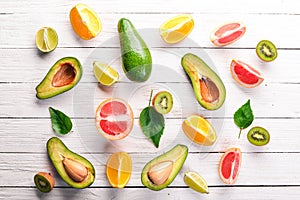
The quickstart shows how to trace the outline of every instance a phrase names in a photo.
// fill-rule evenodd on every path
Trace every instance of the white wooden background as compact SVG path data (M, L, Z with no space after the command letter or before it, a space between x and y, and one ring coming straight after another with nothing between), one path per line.
M68 16L69 11L78 1L45 0L0 0L0 185L0 199L189 199L299 199L300 195L300 122L300 108L299 104L300 94L300 28L300 0L243 1L233 0L222 1L212 0L208 1L156 0L147 1L129 0L103 0L99 1L85 0L80 1L89 5L97 11L103 23L103 30L97 38L89 41L83 41L76 36L71 27ZM195 21L195 28L188 38L195 43L184 42L171 46L167 45L156 35L145 39L154 55L161 50L171 51L175 47L183 51L205 51L213 61L227 89L227 100L221 111L215 112L204 111L196 102L189 82L176 59L165 57L163 65L170 66L180 75L184 77L182 82L171 80L162 84L179 91L177 96L185 96L184 101L190 100L190 104L183 108L181 113L170 114L167 119L167 128L160 149L155 149L136 126L131 136L123 142L110 143L95 135L95 141L101 140L100 144L87 142L94 138L90 135L84 138L85 131L90 134L95 133L94 129L90 129L93 125L93 110L75 112L79 104L92 103L94 107L104 99L112 94L108 91L98 87L92 71L93 52L98 50L109 55L119 51L119 42L105 42L117 36L117 23L120 17L129 18L138 29L157 29L163 21L179 13L190 13ZM94 165L97 173L95 183L88 188L80 190L71 188L60 179L47 156L45 145L48 139L55 135L51 128L48 110L49 105L59 109L71 116L75 125L71 134L61 138L70 149L88 158ZM180 173L169 187L161 191L155 192L143 187L140 181L140 173L146 162L176 143L189 144L190 153ZM66 93L48 100L41 101L36 99L34 89L55 61L65 56L76 56L84 65L84 76L76 88ZM191 110L198 110L218 127L218 142L213 148L206 148L190 144L180 129L182 121L181 117L186 117ZM244 103L250 98L255 117L253 125L259 125L269 129L271 136L271 142L265 147L255 147L248 143L246 136L248 129L244 131L241 139L237 139L238 130L233 121L232 117L235 110ZM133 173L127 187L121 190L111 188L106 180L104 163L111 153L120 149L128 151L133 158ZM265 77L265 81L260 87L253 89L243 89L234 82L230 74L229 65L232 58L240 59L251 64L261 70ZM225 185L219 180L217 169L220 157L225 150L233 145L241 148L243 153L242 167L237 182L231 186ZM242 20L247 26L247 32L240 41L223 48L216 48L209 41L210 32L216 25L232 20ZM42 56L35 47L34 38L37 30L43 26L51 26L57 30L59 37L59 46L54 52ZM208 181L210 195L202 195L187 188L183 181L183 173L188 170L198 171ZM262 39L269 39L278 46L278 57L273 63L263 63L255 56L255 45ZM34 187L33 176L37 171L48 171L54 174L56 181L55 189L50 194L42 194ZM137 100L137 106L133 106L136 118L142 108L146 105L147 93ZM125 87L129 82L125 79L115 87ZM93 99L75 97L79 94L85 94ZM152 75L154 81L159 82L160 78ZM119 65L118 72L123 73ZM174 140L173 132L177 134Z

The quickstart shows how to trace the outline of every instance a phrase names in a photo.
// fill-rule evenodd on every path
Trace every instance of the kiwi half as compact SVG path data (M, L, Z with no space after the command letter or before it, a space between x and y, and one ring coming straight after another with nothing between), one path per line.
M271 41L267 40L263 40L259 42L256 47L256 53L261 60L268 62L275 60L277 56L277 49L276 47Z
M154 96L152 103L153 106L156 111L161 114L166 114L170 112L173 106L173 98L170 92L166 91L162 91L158 93Z
M248 141L252 144L258 146L262 146L268 144L270 137L269 133L266 129L257 126L250 129L247 135Z
M49 173L43 172L38 172L34 177L34 182L36 186L41 192L46 193L50 192L53 188L55 183L53 176Z

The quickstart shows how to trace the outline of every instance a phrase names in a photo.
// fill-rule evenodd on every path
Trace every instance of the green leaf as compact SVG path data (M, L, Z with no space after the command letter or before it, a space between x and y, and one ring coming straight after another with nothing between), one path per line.
M59 134L66 134L70 132L72 128L72 123L69 117L62 112L51 107L49 107L50 116L51 116L52 127L55 132Z
M254 119L254 117L250 104L250 100L247 101L247 102L234 113L234 121L236 125L240 128L239 137L240 138L241 131L246 128L250 126L252 123Z
M164 129L165 127L165 123L163 115L157 112L152 106L147 106L149 107L144 108L140 114L140 115L139 119L142 130L146 137L147 137L152 141L156 148L160 147L159 146L160 139L163 134Z

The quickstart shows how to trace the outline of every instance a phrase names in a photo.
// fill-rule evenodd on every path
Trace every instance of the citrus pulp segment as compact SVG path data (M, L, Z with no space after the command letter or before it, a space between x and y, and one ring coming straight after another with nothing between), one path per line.
M117 71L115 69L108 65L94 60L93 67L94 74L97 79L102 85L109 86L113 85L113 84L119 80L119 75Z
M198 173L190 171L191 172L186 172L184 175L184 181L188 187L189 186L192 189L198 192L203 193L209 193L208 186L206 182L203 178L203 177L198 174Z
M36 36L35 40L37 48L42 52L45 53L53 51L57 46L58 42L58 36L56 32L53 28L49 27L42 27L41 30L40 28L36 34Z

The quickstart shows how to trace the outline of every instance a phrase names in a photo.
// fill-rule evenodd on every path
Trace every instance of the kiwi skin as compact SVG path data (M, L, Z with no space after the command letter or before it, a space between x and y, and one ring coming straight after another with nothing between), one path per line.
M53 177L50 173L44 172L38 172L34 177L34 182L38 190L39 190L44 193L46 193L50 192L53 188L55 184L55 181Z
M267 40L262 40L257 44L256 49L256 53L258 57L262 60L266 62L270 62L276 59L277 57L277 49L276 47L271 41Z
M263 146L269 143L270 139L270 135L268 131L261 127L257 126L250 129L247 135L248 141L252 144L258 146Z

